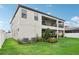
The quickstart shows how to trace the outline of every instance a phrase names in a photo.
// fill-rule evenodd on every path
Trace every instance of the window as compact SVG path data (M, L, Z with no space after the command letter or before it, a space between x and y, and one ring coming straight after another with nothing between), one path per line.
M22 14L22 18L26 18L27 15L23 13Z
M34 13L34 18L37 22L38 18L38 14L36 13Z
M23 9L22 10L21 17L23 18L27 18L27 11Z
M17 30L19 33L19 28Z
M45 25L46 25L46 23L43 19L42 24Z

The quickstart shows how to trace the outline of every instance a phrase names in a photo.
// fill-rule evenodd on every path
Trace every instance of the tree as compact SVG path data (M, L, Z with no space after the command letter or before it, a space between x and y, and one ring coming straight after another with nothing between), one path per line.
M52 30L48 28L42 33L42 37L46 40L45 41L51 37L52 35Z

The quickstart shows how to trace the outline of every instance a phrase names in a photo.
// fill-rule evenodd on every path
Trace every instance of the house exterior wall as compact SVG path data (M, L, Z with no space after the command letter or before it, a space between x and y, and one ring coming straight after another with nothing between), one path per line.
M48 28L52 29L57 30L57 34L58 34L58 30L60 30L64 31L64 28L60 28L58 27L58 23L59 19L54 18L40 13L27 9L20 7L15 16L11 24L12 32L12 34L13 38L18 39L29 38L30 39L36 37L36 36L41 37L42 35L42 29L47 29ZM48 17L49 18L57 20L56 21L57 27L49 26L42 25L42 16ZM23 9L27 11L27 18L23 18L21 17L21 13L22 11L21 10ZM34 13L37 13L38 15L38 20L35 20L34 17ZM18 28L19 30L20 31L17 30Z
M19 29L20 27L19 33L20 33L19 37L21 38L25 38L23 37L27 38L27 36L30 40L31 37L41 36L41 14L38 13L38 20L36 20L38 21L34 20L34 13L36 12L29 10L25 9L27 12L27 18L25 19L20 17L20 25ZM23 9L22 7L21 10Z
M21 15L20 17L21 13L21 9L19 7L19 11L18 9L16 16L15 14L15 17L12 22L11 24L11 28L12 36L13 38L18 39L19 38L19 34L18 29L20 27L20 23Z
M6 32L6 38L12 38L12 33L10 33Z

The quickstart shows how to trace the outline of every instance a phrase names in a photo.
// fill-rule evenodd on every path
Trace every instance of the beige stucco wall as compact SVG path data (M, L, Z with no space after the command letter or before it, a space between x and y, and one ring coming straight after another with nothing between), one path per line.
M38 21L34 20L34 13L36 12L29 10L27 10L27 18L26 19L22 18L21 17L20 24L20 29L19 33L20 31L20 36L18 37L23 38L29 38L29 39L33 37L40 36L41 36L41 14L38 13L38 18L39 16ZM22 7L21 9L23 9ZM26 10L26 9L25 8L25 10Z
M48 16L40 13L38 13L38 21L34 20L34 13L36 13L36 12L31 10L25 9L27 12L27 18L26 19L22 18L21 17L21 10L25 8L22 8L20 7L16 15L11 24L12 32L12 34L13 38L17 39L28 38L29 38L29 39L37 36L41 37L42 33L42 29L47 28L58 30L64 30L64 28L60 28L51 26L46 26L42 25L42 16L48 17L53 19L57 20L57 22L59 21L58 20L58 19L51 17ZM16 30L19 28L19 31ZM14 34L14 33L16 33L15 37ZM59 24L57 23L57 25ZM57 31L57 33L58 33L58 32Z
M19 7L19 11L18 9L17 13L14 18L11 24L11 28L12 36L13 38L18 39L19 38L19 34L18 29L20 25L20 21L21 17L20 14L21 16L21 9ZM14 36L14 34L15 34L15 35Z

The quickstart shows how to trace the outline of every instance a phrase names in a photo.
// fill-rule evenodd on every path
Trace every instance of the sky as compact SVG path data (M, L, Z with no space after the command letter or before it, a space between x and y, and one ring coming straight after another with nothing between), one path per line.
M43 12L50 14L50 15L58 17L64 20L65 20L65 25L67 25L71 27L79 27L79 4L24 4L24 6L26 6L40 11ZM17 4L0 4L0 29L2 29L6 31L10 30L11 28L10 29L11 25L10 27L10 22L16 10Z

